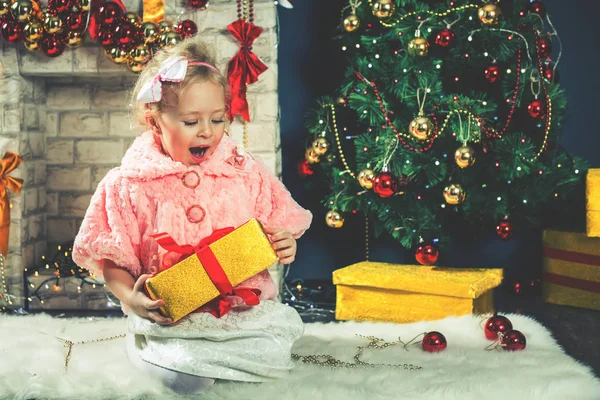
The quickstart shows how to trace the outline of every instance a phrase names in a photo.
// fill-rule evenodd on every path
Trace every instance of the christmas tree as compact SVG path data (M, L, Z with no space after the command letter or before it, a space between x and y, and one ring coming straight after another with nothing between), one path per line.
M322 98L307 118L309 134L304 158L297 169L311 183L326 182L326 223L332 228L342 228L346 215L361 213L368 217L376 236L387 232L404 247L413 250L419 263L430 264L436 261L440 250L459 241L482 237L482 233L495 231L501 239L509 239L514 231L527 227L545 227L549 222L574 221L573 215L583 200L582 185L587 167L584 161L570 156L558 143L567 107L565 94L558 84L556 67L560 57L560 50L555 61L550 58L553 46L558 47L560 40L542 1L506 0L496 2L424 0L350 0L341 15L341 34L336 37L339 50L348 60L343 83L334 96Z

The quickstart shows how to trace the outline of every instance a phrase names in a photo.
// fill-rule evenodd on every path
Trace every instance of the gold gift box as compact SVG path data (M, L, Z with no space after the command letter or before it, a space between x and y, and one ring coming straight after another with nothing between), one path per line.
M587 236L592 237L600 237L600 169L589 169L586 180L586 198L587 204L586 208L587 226Z
M493 288L501 283L503 276L503 269L458 269L429 266L403 265L375 262L362 262L334 271L333 282L336 286L336 319L341 320L374 321L383 321L403 323L441 319L448 316L485 313L493 311Z
M151 278L146 281L146 290L152 299L163 299L166 304L160 310L163 315L170 318L175 322L212 300L220 295L195 253L175 265ZM227 276L233 287L262 271L275 263L278 258L260 224L257 220L252 219L243 225L209 245Z
M591 238L582 233L578 233L549 230L543 232L543 274L542 287L544 300L550 303L600 310L600 238Z

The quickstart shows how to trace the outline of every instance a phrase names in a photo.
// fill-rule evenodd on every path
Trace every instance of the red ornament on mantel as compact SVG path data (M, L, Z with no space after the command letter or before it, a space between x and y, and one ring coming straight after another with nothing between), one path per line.
M422 265L429 265L434 264L437 260L439 256L439 250L435 246L427 244L422 244L417 247L415 254L415 259Z
M101 25L111 25L119 20L119 19L123 14L123 10L120 5L114 2L106 2L98 8L98 19Z
M444 335L437 331L427 332L422 341L422 347L424 351L431 352L436 352L443 351L447 346L447 341Z
M55 33L54 35L48 34L44 34L39 42L41 50L49 57L56 57L61 55L64 51L66 47L64 41L59 38Z
M0 21L1 26L0 29L1 35L4 41L13 44L19 43L23 41L24 35L23 29L22 29L17 20L13 19L10 15L3 20L5 21Z
M188 38L194 36L198 31L197 25L192 21L190 20L184 20L179 23L177 27L177 31L183 39Z
M208 0L188 0L187 2L188 6L189 6L196 9L202 9L206 8L208 4Z
M512 329L512 324L510 320L503 316L495 314L487 320L484 327L485 335L487 339L492 340L498 340L498 334L501 333L503 334Z
M48 0L48 10L51 14L56 15L70 11L73 7L74 5L74 1L72 0Z

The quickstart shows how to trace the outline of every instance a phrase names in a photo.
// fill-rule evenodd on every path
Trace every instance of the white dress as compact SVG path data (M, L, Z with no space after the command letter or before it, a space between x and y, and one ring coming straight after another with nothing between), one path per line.
M275 301L263 300L258 306L242 309L234 309L221 318L217 318L208 313L193 313L174 326L162 326L151 322L131 312L128 318L128 353L137 355L144 361L169 370L202 377L251 382L262 382L284 377L294 366L291 360L291 350L293 343L303 335L304 327L301 318L293 308Z

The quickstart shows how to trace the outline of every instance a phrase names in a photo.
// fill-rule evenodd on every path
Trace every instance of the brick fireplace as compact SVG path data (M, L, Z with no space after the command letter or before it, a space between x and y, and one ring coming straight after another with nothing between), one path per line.
M0 150L16 152L24 158L23 164L10 175L23 178L25 182L20 195L10 194L12 204L9 254L5 264L8 293L14 297L13 304L22 307L26 301L22 270L45 265L42 257L51 258L57 251L57 246L73 240L96 187L108 170L118 165L127 148L139 131L131 131L128 113L128 92L136 76L125 67L114 64L104 56L102 49L91 42L81 48L68 51L56 58L26 51L23 46L13 46L0 42ZM251 121L249 128L249 150L261 158L277 175L281 172L279 132L279 111L277 90L276 7L272 0L255 0L255 24L265 29L252 49L269 68L248 91ZM198 26L200 38L215 47L219 69L226 71L227 63L239 47L225 27L236 18L236 3L230 0L212 0L208 9L183 14L181 19L193 19ZM111 307L101 284L94 288L86 285L80 294L66 286L42 304L34 298L29 304L31 309L94 309ZM178 1L166 0L167 19L175 22L183 7ZM242 143L242 125L235 121L229 130L232 136ZM141 1L124 1L128 10L141 13ZM36 286L53 270L42 268L39 277L31 277ZM274 268L274 276L280 280L280 268Z

